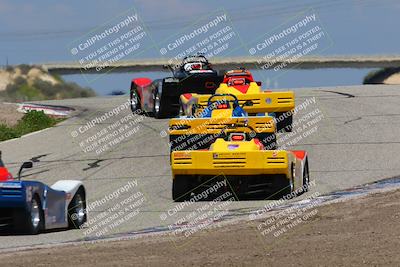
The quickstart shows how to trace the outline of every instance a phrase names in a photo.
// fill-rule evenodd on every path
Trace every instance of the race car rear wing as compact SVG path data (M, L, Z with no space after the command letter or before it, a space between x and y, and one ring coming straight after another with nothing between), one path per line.
M239 101L239 103L247 113L252 114L263 113L282 112L286 112L294 109L295 105L294 91L287 91L285 92L266 92L255 94L250 94L236 95ZM181 101L185 106L192 107L194 104L196 107L195 112L201 112L208 104L208 100L212 95L207 95L193 94L190 100L185 103L185 99L181 96ZM193 109L192 108L185 110L185 115L192 115ZM218 97L212 99L215 101L221 100ZM247 102L252 104L242 105ZM220 96L222 101L223 97Z
M252 132L259 133L275 133L276 129L276 125L273 117L265 116L263 117L245 117L231 118L233 117L225 118L221 117L217 118L175 118L170 120L169 127L169 133L172 135L180 135L203 134L217 134L224 130L227 131L235 131L248 133Z
M287 151L279 150L261 150L257 151L226 151L222 152L210 151L176 151L172 152L171 161L172 172L174 176L177 175L253 175L285 174L287 177L291 177L290 158L294 156Z

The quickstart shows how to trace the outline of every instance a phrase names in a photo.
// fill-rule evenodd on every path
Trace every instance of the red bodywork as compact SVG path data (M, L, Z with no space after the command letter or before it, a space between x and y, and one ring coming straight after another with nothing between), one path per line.
M186 100L190 100L192 98L192 94L191 93L187 93L182 95Z
M131 85L131 93L134 88L135 88L138 95L138 97L140 101L140 108L145 111L149 111L152 110L153 106L153 93L152 88L153 88L152 84L153 82L151 79L147 78L136 78L132 80Z
M291 151L295 154L296 158L297 158L301 160L305 160L304 159L306 155L306 151L300 150L293 150L295 151Z
M239 91L244 94L246 94L248 89L251 82L255 82L253 77L250 71L239 69L241 70L234 70L226 72L225 77L224 75L223 83L225 83L229 86L233 87ZM256 83L260 86L261 85L261 81Z
M6 167L5 167L1 157L2 156L1 154L1 150L0 153L0 181L5 181L14 179L13 178L13 176L9 172Z
M4 181L11 180L14 178L12 176L5 167L0 167L0 181Z
M253 76L252 75L249 71L245 70L234 70L226 72L226 73L223 80L223 83L229 84L230 81L235 80L244 79L246 83L254 82Z
M137 90L138 93L141 99L143 98L143 92L144 88L145 88L151 85L152 81L151 79L147 78L137 78L132 80L132 85L134 84L141 90Z
M149 86L152 82L152 80L148 78L135 78L137 79L133 79L132 82L141 87Z

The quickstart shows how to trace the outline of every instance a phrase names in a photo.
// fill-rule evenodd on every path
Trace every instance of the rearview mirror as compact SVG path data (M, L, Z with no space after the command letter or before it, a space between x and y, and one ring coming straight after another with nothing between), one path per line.
M261 87L262 83L261 81L257 81L256 83L259 87L260 85Z
M21 175L24 168L25 169L32 168L33 167L33 163L30 161L26 162L24 162L21 166L18 173L18 177L19 181L21 179Z

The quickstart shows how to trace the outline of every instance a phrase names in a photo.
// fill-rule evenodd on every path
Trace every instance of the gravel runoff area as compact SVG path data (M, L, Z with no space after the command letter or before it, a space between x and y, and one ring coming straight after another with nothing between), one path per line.
M247 222L200 232L195 234L189 241L184 237L178 237L172 238L163 236L131 240L91 244L69 245L56 248L39 249L17 252L8 252L0 254L0 266L31 266L35 265L46 266L202 266L213 266L217 265L230 266L400 266L400 260L400 223L400 190L369 194L365 197L352 199L346 202L342 202L316 207L317 213L306 221L297 225L280 236L265 239L257 229L258 221Z

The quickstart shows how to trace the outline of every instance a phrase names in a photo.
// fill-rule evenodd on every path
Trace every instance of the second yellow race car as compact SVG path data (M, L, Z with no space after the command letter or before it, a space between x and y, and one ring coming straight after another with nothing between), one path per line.
M240 105L241 105L247 102L252 104L250 105L245 105L244 109L250 116L261 115L267 113L272 113L276 121L277 131L282 130L288 132L292 131L293 112L295 105L294 92L290 91L282 92L263 91L261 88L261 82L255 82L252 75L249 71L242 69L229 71L225 75L222 83L220 84L215 93L223 95L228 94L232 94L237 97ZM202 110L208 106L208 100L211 95L188 93L180 96L181 110L181 115L194 116L202 112Z

